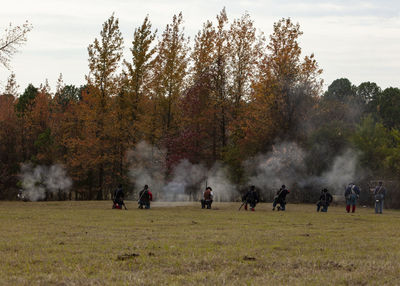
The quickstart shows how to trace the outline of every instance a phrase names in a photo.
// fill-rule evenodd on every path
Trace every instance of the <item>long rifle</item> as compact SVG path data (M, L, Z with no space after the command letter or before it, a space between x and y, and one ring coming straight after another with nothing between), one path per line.
M244 204L245 205L247 202L245 199L239 208L238 211L240 211Z
M141 205L141 200L145 192L149 190L147 188L146 190L144 189L143 188L142 193L139 198L138 203L139 204ZM139 207L140 209L140 206Z

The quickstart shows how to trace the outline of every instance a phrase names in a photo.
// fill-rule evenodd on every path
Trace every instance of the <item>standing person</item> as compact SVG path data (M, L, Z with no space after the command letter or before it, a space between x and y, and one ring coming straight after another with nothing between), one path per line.
M350 212L350 208L352 205L352 213L354 213L355 212L357 199L358 199L360 194L360 190L358 186L357 187L354 183L350 183L346 188L345 190L346 206L346 210L348 214Z
M211 187L207 187L203 194L203 199L201 201L202 208L203 210L206 206L208 208L206 209L211 209L212 201L213 203L213 197L214 195Z
M279 203L281 205L277 207L278 212L280 210L285 211L286 199L287 194L291 193L290 192L286 187L287 186L283 185L282 186L274 198L273 204L273 208L272 210L274 211L277 204Z
M251 186L250 188L242 198L242 202L244 202L246 211L248 209L247 205L249 204L251 209L251 211L255 211L255 207L256 205L259 201L259 196L255 189L255 186Z
M119 184L117 189L114 191L114 195L113 206L112 208L122 209L122 207L123 205L125 209L127 209L125 205L123 199L124 201L124 193L122 188L122 184Z
M383 186L383 183L380 181L374 191L375 203L375 213L379 213L382 214L382 211L384 203L384 199L386 195L386 190Z
M148 185L145 185L143 190L139 192L139 198L138 202L140 210L141 208L142 210L144 205L145 209L150 209L150 201L152 201L152 194L148 187Z
M326 188L325 187L322 191L321 189L321 194L319 200L317 204L317 212L319 212L321 207L322 207L321 213L322 212L327 212L329 206L333 199L332 195L330 194Z

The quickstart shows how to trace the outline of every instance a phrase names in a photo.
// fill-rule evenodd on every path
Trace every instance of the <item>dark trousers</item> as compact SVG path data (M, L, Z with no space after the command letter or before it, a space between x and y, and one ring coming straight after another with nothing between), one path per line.
M202 199L201 202L202 209L207 208L207 209L211 209L212 202L213 202L212 200L208 200Z
M142 209L143 209L143 205L145 209L150 209L150 202L143 201L139 201L139 208Z
M317 205L317 212L319 212L320 210L320 208L322 213L323 212L327 212L328 208L329 205L326 203L322 202L318 202ZM321 208L322 207L322 210Z
M280 208L279 209L283 211L285 210L285 208L286 202L283 200L275 199L273 202L273 208L275 208L278 203L280 204Z

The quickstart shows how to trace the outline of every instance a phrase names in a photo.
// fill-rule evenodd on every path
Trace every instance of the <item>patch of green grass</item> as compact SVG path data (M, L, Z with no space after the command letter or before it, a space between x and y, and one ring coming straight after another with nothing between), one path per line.
M34 203L12 202L0 202L0 285L372 285L397 285L400 268L400 211L385 210L383 215L375 215L370 208L358 208L356 214L347 214L343 207L330 207L329 213L316 213L314 205L288 205L286 212L271 212L271 204L259 204L255 212L237 211L240 204L228 203L214 204L212 210L202 210L198 203L175 206L170 206L154 203L152 210L138 210L135 202L127 202L128 210L112 210L110 202L44 202Z

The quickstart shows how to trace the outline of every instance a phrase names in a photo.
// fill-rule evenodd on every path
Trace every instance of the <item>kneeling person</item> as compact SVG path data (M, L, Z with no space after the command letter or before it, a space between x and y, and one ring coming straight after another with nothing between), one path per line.
M148 189L148 185L145 185L143 190L139 192L139 202L138 200L139 208L142 209L144 205L145 209L150 209L150 201L152 201L152 194L150 190Z
M286 201L286 196L291 192L285 187L287 186L283 185L282 186L274 198L273 204L273 208L272 210L274 211L277 204L279 204L279 206L277 208L277 210L285 211Z
M122 209L122 205L125 209L127 209L124 203L124 193L122 188L122 184L119 184L117 189L115 190L114 195L113 204L112 208L115 209Z
M255 211L255 207L256 205L259 201L259 196L255 189L255 186L251 186L249 191L242 197L242 201L245 202L245 206L244 207L246 211L248 209L247 205L249 204L251 209L251 211Z
M211 187L207 187L204 193L203 192L203 197L201 201L202 209L207 208L207 209L211 209L211 207L213 200L213 194L212 189Z
M321 191L321 195L318 202L317 203L317 212L319 212L321 207L322 207L321 213L322 212L327 212L329 206L333 199L332 195L330 194L326 188L325 188Z

